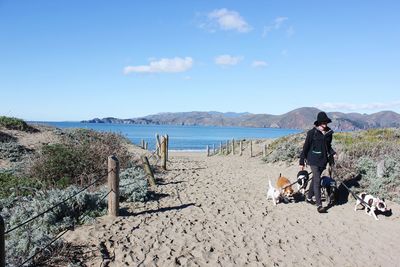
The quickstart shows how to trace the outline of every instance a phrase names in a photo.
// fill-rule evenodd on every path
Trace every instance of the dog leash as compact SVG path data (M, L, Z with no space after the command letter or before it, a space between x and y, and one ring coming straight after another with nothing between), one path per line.
M359 200L362 205L366 208L367 208L371 209L370 205L367 203L355 193L344 183L344 181L340 183L347 189L356 200ZM329 174L330 172L331 178L333 175L334 165L330 165Z
M294 184L298 183L298 178L296 181L288 185L287 185L281 189L283 190L294 185ZM305 181L307 182L311 179L309 178ZM312 172L309 172L308 175L312 174Z
M367 203L355 193L351 190L350 189L350 188L346 186L344 182L341 182L341 183L351 194L354 198L360 201L363 206L364 204L364 207L371 209L370 205Z

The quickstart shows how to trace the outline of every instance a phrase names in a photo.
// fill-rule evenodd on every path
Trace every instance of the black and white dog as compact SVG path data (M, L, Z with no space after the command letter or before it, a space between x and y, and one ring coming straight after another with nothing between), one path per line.
M357 211L357 209L358 205L362 204L365 208L366 213L370 216L374 215L375 220L379 220L376 215L375 212L377 210L383 212L389 211L387 210L387 206L384 199L383 198L381 199L373 196L364 192L358 195L359 199L357 199L356 204L354 210ZM362 199L365 203L363 203L360 199ZM368 206L364 205L366 203Z
M330 205L334 205L336 203L337 195L337 185L335 180L329 176L322 176L321 179L321 183L322 195ZM299 171L297 175L297 183L298 191L302 194L304 195L309 181L310 181L309 173L307 171L303 170L304 171Z
M304 195L306 190L307 185L310 178L309 177L309 173L307 171L303 170L301 171L299 171L297 175L297 188L298 192L299 192Z
M337 196L337 184L335 180L332 177L328 176L322 176L321 179L321 188L322 194L325 198L329 205L332 206L336 204Z

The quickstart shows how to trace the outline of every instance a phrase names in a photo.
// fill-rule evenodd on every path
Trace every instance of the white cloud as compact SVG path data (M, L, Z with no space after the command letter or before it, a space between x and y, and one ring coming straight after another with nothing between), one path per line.
M268 33L272 31L273 30L279 30L284 23L286 21L290 18L287 17L276 17L271 24L264 27L262 35L262 37L266 37Z
M252 28L238 12L224 8L220 9L217 9L207 14L207 22L202 22L199 26L204 29L208 29L209 31L213 32L217 29L226 30L234 30L242 33L249 32Z
M273 22L272 26L276 29L279 29L283 23L287 20L288 20L288 17L277 17Z
M255 68L266 67L268 66L268 63L265 61L260 60L256 60L254 61L253 61L251 66Z
M290 26L286 31L287 38L288 36L289 38L294 35L295 31L293 27L294 26Z
M350 111L371 110L379 110L395 108L400 108L400 101L395 101L391 102L387 102L385 103L379 102L363 104L339 103L323 103L316 106L317 107L321 109L331 110L338 111L336 110Z
M225 65L223 66L229 65L234 66L232 65L236 65L244 58L239 56L224 55L220 55L215 58L215 64L220 65Z
M124 74L137 73L173 73L184 72L188 70L192 67L193 63L193 59L190 57L181 58L179 57L169 59L167 58L163 58L157 61L156 59L151 59L149 65L129 66L124 67Z

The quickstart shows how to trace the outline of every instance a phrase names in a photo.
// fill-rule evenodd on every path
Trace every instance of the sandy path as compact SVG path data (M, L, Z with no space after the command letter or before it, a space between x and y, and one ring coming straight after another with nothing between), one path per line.
M163 184L156 188L159 199L144 203L122 203L125 215L114 219L106 216L98 219L95 225L81 227L68 235L66 239L77 244L86 244L88 248L92 245L98 247L102 242L114 258L110 261L105 261L102 265L122 266L254 266L395 266L400 264L400 241L399 205L389 204L393 211L393 215L389 217L379 215L380 221L376 221L362 211L354 212L354 200L346 204L334 207L326 214L317 214L316 207L302 202L273 206L271 201L265 198L268 178L275 182L280 172L293 180L298 170L297 166L289 167L282 165L265 164L258 158L251 158L244 156L216 156L207 158L203 153L172 153L169 170L163 177ZM93 250L95 257L85 263L91 266L100 266L102 259L97 250Z

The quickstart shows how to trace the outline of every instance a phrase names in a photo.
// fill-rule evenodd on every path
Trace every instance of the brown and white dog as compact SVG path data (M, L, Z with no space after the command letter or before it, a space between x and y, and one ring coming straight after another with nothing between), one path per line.
M282 196L285 197L289 197L293 195L294 191L292 187L289 185L291 184L290 180L280 174L280 175L277 181L276 185L278 190L280 190Z
M369 207L365 207L365 204L363 203L358 199L357 198L356 204L354 209L356 212L358 205L362 204L365 208L366 213L370 216L372 216L373 215L376 220L379 220L376 215L374 211L378 210L382 212L386 212L387 211L387 207L385 202L383 198L381 199L373 196L364 192L359 194L359 198L360 198L366 203L367 203Z

